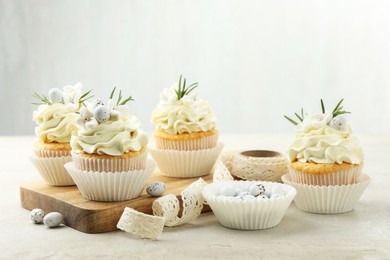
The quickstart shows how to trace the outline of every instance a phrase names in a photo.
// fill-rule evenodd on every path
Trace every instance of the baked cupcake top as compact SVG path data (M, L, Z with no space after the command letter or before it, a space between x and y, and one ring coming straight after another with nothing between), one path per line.
M76 153L83 153L115 156L119 156L132 151L139 151L148 144L148 137L140 128L140 122L137 117L131 115L126 104L128 101L133 100L131 96L123 100L121 90L116 101L112 100L115 92L114 88L107 103L97 99L91 102L86 102L86 106L80 110L80 114L77 118L78 131L76 135L72 136L71 143L72 151Z
M287 116L284 117L296 126L296 138L288 149L288 157L291 162L297 161L302 162L309 162L325 164L340 164L344 163L357 164L363 163L364 157L363 151L357 138L353 136L351 128L347 123L347 118L345 114L349 114L350 112L345 111L341 105L343 98L332 111L326 111L322 100L321 99L322 114L306 115L301 108L301 114L295 113L299 121L295 121Z
M152 113L152 123L155 124L156 128L170 134L180 134L187 133L206 132L215 129L216 125L215 118L209 105L206 101L199 99L193 91L198 85L198 83L193 83L186 87L186 79L180 76L178 83L175 83L169 88L164 89L160 96L160 101L156 109Z
M59 143L69 143L73 131L77 130L76 123L77 113L85 100L88 99L89 91L82 95L82 90L83 84L78 83L73 86L65 86L63 90L56 88L51 89L47 96L34 93L34 97L41 101L38 103L32 103L39 106L37 110L33 112L33 121L37 122L37 127L35 128L35 132L39 140L48 143L56 142Z

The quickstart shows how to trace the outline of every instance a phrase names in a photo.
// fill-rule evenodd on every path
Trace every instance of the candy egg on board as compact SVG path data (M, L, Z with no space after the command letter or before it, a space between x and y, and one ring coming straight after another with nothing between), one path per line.
M63 222L63 218L62 214L61 214L57 212L50 212L52 213L48 213L43 219L43 222L46 226L50 228L59 226Z
M219 194L219 195L228 196L235 196L236 194L236 189L234 187L230 186L224 186L220 189Z
M64 101L64 95L62 90L57 88L52 88L54 89L50 89L49 94L49 100L53 103L63 103Z
M108 121L110 117L110 112L107 107L103 106L99 106L95 109L94 114L94 116L97 121L101 123Z
M33 223L42 223L43 219L45 215L43 210L38 208L34 209L30 212L30 218Z
M146 190L147 194L154 197L159 196L161 196L165 191L165 184L163 182L159 181L154 181L147 186Z

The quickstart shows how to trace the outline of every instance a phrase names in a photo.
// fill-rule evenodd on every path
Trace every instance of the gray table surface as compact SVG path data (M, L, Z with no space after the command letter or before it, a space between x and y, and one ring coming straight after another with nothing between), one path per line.
M390 171L387 165L390 161L390 135L358 135L366 156L364 173L371 175L371 183L352 212L338 215L321 215L302 212L293 203L278 226L267 230L253 231L245 231L233 230L222 227L212 213L205 213L191 223L175 228L165 228L158 241L143 240L121 231L99 234L86 234L65 226L51 230L42 225L31 224L28 211L20 207L19 192L19 184L42 180L27 157L31 154L33 137L0 137L0 204L2 211L0 215L0 259L35 259L39 258L62 259L72 258L93 259L99 258L132 259L187 259L191 258L214 259L314 259L390 259ZM270 149L284 152L294 135L232 135L222 135L220 140L225 144L225 150Z

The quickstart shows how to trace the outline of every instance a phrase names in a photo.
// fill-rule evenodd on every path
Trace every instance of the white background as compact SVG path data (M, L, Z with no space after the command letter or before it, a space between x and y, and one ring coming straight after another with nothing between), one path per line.
M364 133L390 133L390 1L315 1L311 0L293 1L240 1L236 0L168 1L102 1L0 0L0 134L6 135L21 134L33 134L34 124L30 118L35 107L31 105L33 92L47 93L50 88L63 86L81 81L86 89L93 88L95 96L106 100L112 87L116 86L137 100L130 104L131 111L140 118L146 131L151 132L150 114L158 102L160 92L171 85L183 73L190 82L199 81L198 94L210 103L217 117L219 130L224 133L270 133L293 132L293 126L282 118L283 114L291 115L303 107L309 112L320 112L320 97L331 110L340 98L345 98L345 108L351 112L350 121L355 132Z

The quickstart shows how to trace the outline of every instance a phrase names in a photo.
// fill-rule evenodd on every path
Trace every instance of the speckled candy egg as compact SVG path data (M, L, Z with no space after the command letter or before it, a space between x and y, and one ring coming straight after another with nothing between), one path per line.
M347 120L345 116L341 115L340 115L333 118L330 123L330 127L335 129L339 131L345 131L347 128Z
M163 182L159 181L154 181L147 186L146 191L149 195L154 197L159 196L161 196L165 191L165 184Z
M92 103L90 107L93 112L98 106L104 106L104 102L102 100L96 99L93 101L92 102Z
M235 196L236 194L236 190L233 186L227 185L228 186L223 186L219 191L219 195L228 196Z
M64 101L64 95L62 90L57 88L52 88L54 89L50 89L49 94L49 100L53 103L63 103Z
M80 117L85 121L89 121L91 119L92 115L92 114L86 107L82 107L80 111Z
M62 214L61 214L57 212L51 212L44 217L43 222L46 226L50 228L59 226L63 222L63 218Z
M43 220L45 215L43 210L38 208L34 209L30 212L30 218L32 222L37 224L38 223L42 223Z
M249 193L253 196L258 196L264 193L265 191L265 186L260 183L254 183L250 186L249 191Z
M104 106L100 106L95 109L94 114L95 119L100 123L102 123L108 121L110 117L110 112L108 108Z

